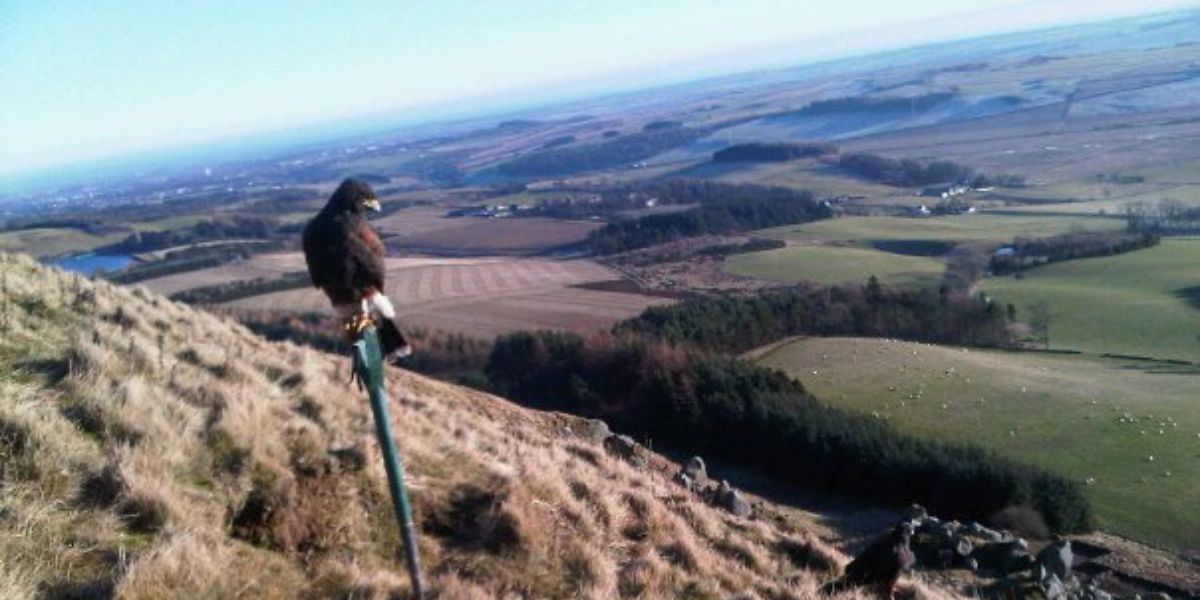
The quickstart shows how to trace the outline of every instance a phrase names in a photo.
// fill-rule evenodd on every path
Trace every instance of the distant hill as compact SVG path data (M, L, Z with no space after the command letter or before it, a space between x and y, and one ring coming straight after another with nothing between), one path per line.
M346 358L260 339L237 324L139 289L123 288L40 266L25 256L0 254L0 490L0 598L48 597L198 598L403 597L409 585L397 552L397 536L365 398L349 381ZM644 466L637 467L606 452L594 424L567 415L529 411L495 397L393 369L387 382L394 396L393 418L407 462L424 557L437 598L696 597L808 598L846 559L818 537L830 534L806 514L753 499L755 517L737 518L669 481L678 466L641 448ZM924 584L915 583L924 598L944 595Z

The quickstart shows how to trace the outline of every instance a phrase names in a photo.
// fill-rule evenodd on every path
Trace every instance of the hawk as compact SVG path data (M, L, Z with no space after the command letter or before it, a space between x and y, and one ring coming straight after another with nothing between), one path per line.
M384 293L385 267L385 247L364 216L366 210L379 211L382 206L368 183L346 178L332 195L325 206L305 227L302 240L308 271L313 284L326 294L338 315L347 321L351 330L361 326L374 314L377 322L381 348L385 357L402 358L411 354L412 349L398 327L394 307Z

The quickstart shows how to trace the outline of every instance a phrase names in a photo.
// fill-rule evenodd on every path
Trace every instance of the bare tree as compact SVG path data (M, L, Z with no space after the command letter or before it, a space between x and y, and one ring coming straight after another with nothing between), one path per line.
M1029 323L1033 339L1039 343L1045 348L1049 349L1049 344L1051 320L1050 309L1048 303L1043 300L1030 305L1028 308L1030 314Z

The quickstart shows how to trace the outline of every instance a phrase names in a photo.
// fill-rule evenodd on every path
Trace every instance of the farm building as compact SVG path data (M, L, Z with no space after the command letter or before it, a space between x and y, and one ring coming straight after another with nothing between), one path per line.
M969 186L955 183L942 183L929 186L925 188L921 191L920 195L924 197L932 197L945 199L960 195L970 191Z

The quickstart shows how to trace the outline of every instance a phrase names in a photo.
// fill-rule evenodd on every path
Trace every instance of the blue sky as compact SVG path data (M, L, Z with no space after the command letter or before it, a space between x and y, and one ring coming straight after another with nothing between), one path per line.
M925 41L985 33L1172 8L1187 2L1172 0L953 0L846 0L811 2L796 0L419 0L360 1L254 0L249 2L203 1L108 1L0 0L0 173L343 118L482 97L511 100L577 92L586 81L620 88L755 66L771 60L796 62ZM952 29L921 26L936 20L959 19Z

